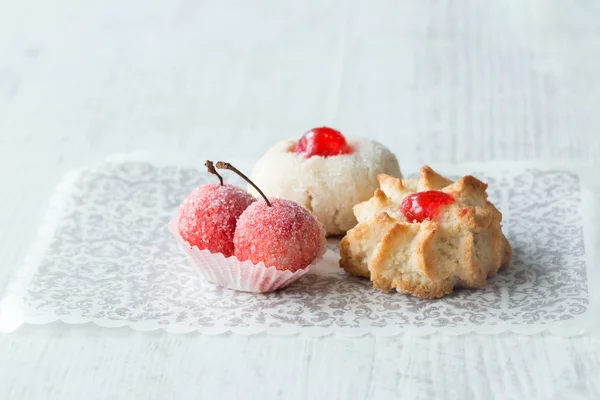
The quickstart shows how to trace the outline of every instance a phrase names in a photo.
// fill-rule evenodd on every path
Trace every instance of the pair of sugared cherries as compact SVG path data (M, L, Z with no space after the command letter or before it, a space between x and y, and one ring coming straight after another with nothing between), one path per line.
M223 183L223 179L217 172L212 162L207 161L206 165L209 171L218 176L221 184L206 184L199 187L189 194L182 204L180 210L178 224L179 233L188 244L213 253L221 253L226 257L234 256L241 261L251 260L255 265L263 261L266 267L274 266L280 270L289 270L293 272L308 266L316 256L321 245L321 230L316 220L309 211L293 201L275 198L268 199L248 178L229 163L217 162L216 168L232 170L255 187L264 199L264 202L258 201L247 192L235 186Z

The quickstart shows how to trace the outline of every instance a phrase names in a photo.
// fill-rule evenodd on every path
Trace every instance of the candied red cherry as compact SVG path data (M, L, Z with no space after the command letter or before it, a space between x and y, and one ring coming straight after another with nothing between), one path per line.
M307 158L314 156L321 156L325 157L352 153L351 147L347 143L345 137L338 131L334 129L326 127L321 127L313 129L302 136L294 150L295 153L303 154Z
M423 192L417 192L406 197L402 203L401 210L406 219L410 222L422 222L425 220L433 220L438 214L443 206L451 204L455 201L453 196L440 191L427 191Z

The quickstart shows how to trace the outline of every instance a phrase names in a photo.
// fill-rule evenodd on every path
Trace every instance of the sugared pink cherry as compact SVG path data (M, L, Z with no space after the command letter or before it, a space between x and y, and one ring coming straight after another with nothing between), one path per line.
M298 142L294 150L295 153L303 154L307 158L315 156L321 156L326 157L352 153L351 147L347 143L345 137L338 131L334 129L326 127L319 127L321 128L316 128L304 134Z
M238 221L234 237L234 255L241 261L249 260L256 264L262 262L268 267L274 266L280 270L288 270L293 272L308 266L317 255L321 245L322 232L316 218L306 209L293 201L282 199L268 199L262 191L246 176L230 164L220 161L216 163L217 168L231 170L240 176L256 189L265 200L253 203L243 212Z
M237 222L239 217L248 206L256 200L247 192L235 186L222 184L222 178L216 172L208 160L207 167L220 178L221 184L206 184L197 188L188 195L180 207L178 222L178 229L181 236L191 246L196 246L201 250L208 250L212 253L221 253L226 257L232 256L234 252L233 240Z
M440 191L426 191L424 192L417 192L406 197L403 201L401 206L401 210L406 219L410 222L422 222L425 220L433 220L438 214L443 206L451 204L455 201L453 196Z
M280 270L289 270L293 272L306 267L310 264L317 254L321 245L321 230L314 216L306 209L293 201L275 198L270 200L271 207L266 202L258 201L247 208L239 218L234 238L235 256L241 261L250 260L254 263L264 262L267 267L274 266Z

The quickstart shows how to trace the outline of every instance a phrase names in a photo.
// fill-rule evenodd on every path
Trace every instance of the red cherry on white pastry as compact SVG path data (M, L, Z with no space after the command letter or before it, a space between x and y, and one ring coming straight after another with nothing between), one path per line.
M326 157L352 153L351 147L347 144L346 140L342 133L334 129L326 127L321 127L319 128L315 128L304 134L298 142L293 152L304 155L306 159L315 156L321 156Z
M245 191L235 186L223 184L220 176L221 184L205 184L192 191L183 202L180 208L178 222L178 230L182 238L191 246L196 246L201 250L208 250L213 253L222 253L226 258L234 255L234 247L233 240L237 222L239 217L248 206L255 201L255 198ZM211 163L207 160L207 166L211 172L216 173Z

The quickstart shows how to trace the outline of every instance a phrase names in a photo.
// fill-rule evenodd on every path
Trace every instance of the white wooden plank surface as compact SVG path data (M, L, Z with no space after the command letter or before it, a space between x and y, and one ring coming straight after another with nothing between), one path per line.
M141 148L221 158L257 157L276 139L296 136L314 125L331 124L350 134L370 136L391 146L402 162L530 160L592 161L600 155L600 3L591 0L421 1L273 1L105 1L99 4L69 0L0 1L0 289L25 254L54 185L66 171L112 154ZM56 324L45 326L27 326L12 335L0 336L0 399L147 399L188 398L433 399L438 398L491 399L600 399L600 341L590 338L527 337L517 335L374 339L369 338L171 335Z

